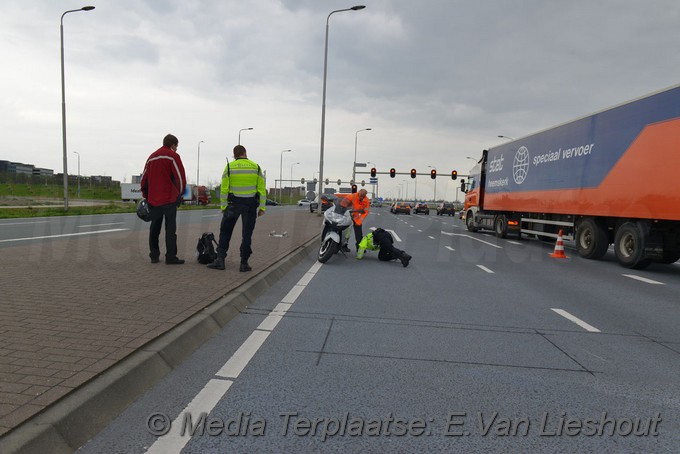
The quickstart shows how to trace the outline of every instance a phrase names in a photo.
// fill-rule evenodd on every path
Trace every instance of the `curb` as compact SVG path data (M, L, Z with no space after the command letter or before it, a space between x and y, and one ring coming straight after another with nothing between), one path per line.
M271 265L240 286L162 335L148 343L104 372L56 402L40 413L9 432L0 441L0 453L73 453L103 429L141 395L157 383L203 344L217 334L223 327L318 246L318 237L314 236L287 256Z

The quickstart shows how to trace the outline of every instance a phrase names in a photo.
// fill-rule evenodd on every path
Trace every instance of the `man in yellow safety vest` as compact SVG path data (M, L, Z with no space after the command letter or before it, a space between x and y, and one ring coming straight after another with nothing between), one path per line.
M241 261L239 271L244 272L252 270L247 261L252 253L251 245L253 232L257 218L265 213L266 194L265 181L260 166L247 158L246 148L241 145L236 145L233 150L235 160L226 165L223 175L220 194L221 208L223 213L217 250L217 257L214 262L207 265L208 268L221 270L225 270L225 261L232 233L238 218L242 217L243 232L240 253Z

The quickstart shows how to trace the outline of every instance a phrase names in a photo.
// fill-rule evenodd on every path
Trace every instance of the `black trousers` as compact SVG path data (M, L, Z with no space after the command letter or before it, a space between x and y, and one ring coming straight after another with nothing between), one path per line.
M156 259L160 257L159 238L162 227L163 219L165 219L165 229L166 259L177 257L177 245L176 222L177 207L175 203L171 204L154 207L150 208L151 222L149 236L149 241L150 257Z
M358 251L359 244L363 238L363 236L362 225L358 225L355 222L353 225L356 245L356 247Z
M223 213L223 217L221 221L219 239L217 251L218 257L223 259L226 258L233 230L239 218L242 217L242 240L240 248L240 252L241 262L247 262L252 252L251 246L252 240L252 234L254 230L258 213L259 205L252 203L242 204L230 203Z
M380 246L379 254L378 255L378 259L382 261L388 261L400 258L404 252L401 250L393 246L393 239L391 235L387 232L383 230L379 233L375 232L373 236L374 243Z

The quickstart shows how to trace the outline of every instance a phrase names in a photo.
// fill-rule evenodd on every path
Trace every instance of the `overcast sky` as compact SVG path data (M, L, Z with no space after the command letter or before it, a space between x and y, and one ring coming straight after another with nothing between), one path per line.
M499 134L517 138L680 83L680 3L676 0L356 0L3 0L0 9L0 119L3 141L0 159L22 162L62 172L61 105L59 18L64 11L94 4L94 11L71 13L64 17L67 126L69 173L77 173L77 150L81 157L82 175L110 175L121 182L141 173L147 156L159 147L165 133L177 135L189 182L195 183L200 140L200 184L217 183L242 127L241 140L251 158L267 170L268 186L279 176L281 150L294 150L283 154L283 176L296 178L312 178L319 169L325 23L329 12L364 3L366 10L335 13L330 18L324 176L349 180L358 136L358 162L375 162L379 171L416 169L426 174L433 165L441 174L466 173L482 150L500 143ZM411 178L381 176L381 195L397 195L397 185L407 179L411 198L415 187ZM437 197L454 200L456 185L449 178L438 178ZM432 197L433 183L429 177L418 177L418 197Z

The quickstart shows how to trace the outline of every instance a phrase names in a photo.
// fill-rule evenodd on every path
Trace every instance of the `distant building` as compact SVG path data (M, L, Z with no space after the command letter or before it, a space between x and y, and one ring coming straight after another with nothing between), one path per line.
M131 178L131 183L136 184L140 184L141 182L141 175L133 175Z
M41 168L34 167L33 170L33 176L53 176L55 172L51 169Z
M2 160L4 161L0 161L0 172L5 172L17 174L25 174L32 175L34 167L32 164L27 164L15 162L6 161Z

